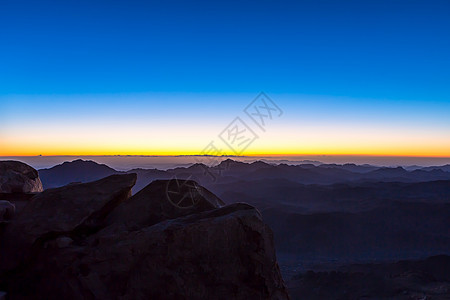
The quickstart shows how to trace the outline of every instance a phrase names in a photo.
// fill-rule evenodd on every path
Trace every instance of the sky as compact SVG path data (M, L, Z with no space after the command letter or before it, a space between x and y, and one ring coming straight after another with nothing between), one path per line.
M368 155L450 157L450 1L179 1L42 1L0 0L0 156L41 155L159 155L204 154L213 141L222 154L245 155ZM240 132L245 129L248 136L231 142L235 128Z

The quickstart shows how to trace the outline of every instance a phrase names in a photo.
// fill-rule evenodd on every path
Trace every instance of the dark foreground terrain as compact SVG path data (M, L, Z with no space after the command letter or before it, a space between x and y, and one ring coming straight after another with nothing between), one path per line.
M163 278L185 287L197 281L211 286L210 278L234 278L232 291L243 290L243 294L232 294L236 299L245 294L247 283L251 286L250 290L264 286L261 298L286 297L280 274L284 278L293 299L449 299L450 211L450 173L447 166L403 168L389 168L364 165L273 165L263 162L245 163L227 160L214 167L199 164L167 170L147 169L134 169L124 173L94 162L78 160L38 171L45 191L31 199L31 203L36 203L36 199L50 199L51 207L67 196L50 193L56 190L66 195L73 189L83 188L83 195L97 195L100 191L85 188L82 183L105 178L124 178L137 174L135 186L130 185L128 192L135 195L127 200L114 200L104 208L89 213L95 220L85 219L67 232L55 234L50 228L32 243L33 247L69 243L71 251L63 250L65 260L72 255L111 260L111 256L98 255L93 249L107 248L121 241L131 241L146 234L132 235L150 226L154 230L163 230L164 242L154 241L158 245L165 245L162 251L177 253L165 244L174 242L177 247L189 246L190 251L197 245L211 250L198 255L209 259L188 258L193 264L185 267L180 261L166 261L174 273L176 263L189 276L195 274L195 280L179 279L173 273ZM205 276L214 269L204 267L217 262L212 256L228 262L239 252L240 262L254 256L262 246L254 238L259 235L264 245L264 264L272 265L275 256L270 231L258 226L255 235L230 228L230 221L240 217L244 211L253 213L259 225L262 219L274 233L274 242L279 266L264 273L265 282L253 276L258 264L243 265L238 262L224 265L231 273L227 275ZM182 207L172 210L179 204L170 197L167 182L198 182L204 202L195 200L190 204L220 202L220 206L204 207L195 213ZM210 231L234 243L243 243L243 248L236 249L224 246L222 241L211 240L210 233L203 245L193 233L203 236ZM12 197L17 209L30 212L35 210L27 207L31 197L27 194L16 194ZM178 230L192 230L193 240L182 239L182 235L170 234L161 225L168 222ZM153 248L155 244L142 244L135 252L126 252L112 253L113 257L134 257L135 253L146 253L141 247ZM12 224L4 231L14 236L23 229ZM246 270L252 280L247 279L234 268ZM106 243L112 234L119 234L124 229L125 233ZM122 273L112 281L130 277ZM240 227L254 226L239 221ZM46 224L47 215L37 222ZM135 203L126 209L122 203ZM20 212L22 221L30 218ZM4 194L3 199L12 199L10 194ZM23 273L13 273L7 276L19 276ZM229 234L240 236L230 240ZM93 264L89 258L83 265ZM202 210L218 212L208 214ZM91 279L98 282L92 275L87 275ZM11 289L11 281L5 281ZM187 259L180 254L181 261Z
M292 298L297 299L450 299L450 256L440 255L423 260L411 261L400 261L395 263L361 264L345 265L334 270L302 272L292 277L288 282L289 290Z
M131 189L136 181L136 173L113 175L88 183L76 183L57 188L43 190L35 169L18 162L0 163L9 165L0 174L2 181L0 193L9 200L0 201L0 291L6 294L6 299L289 299L277 262L271 229L262 220L261 214L252 206L242 203L226 205L211 192L192 181L155 180L131 198ZM27 201L23 193L30 196ZM26 201L25 205L14 205Z

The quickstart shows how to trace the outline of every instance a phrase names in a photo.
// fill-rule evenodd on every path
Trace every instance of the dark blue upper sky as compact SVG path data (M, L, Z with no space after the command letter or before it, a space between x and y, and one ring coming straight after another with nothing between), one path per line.
M0 95L22 94L73 94L163 92L176 92L255 93L262 90L272 93L342 96L364 98L448 101L450 92L450 1L185 1L36 1L2 0L0 4Z
M361 1L165 1L42 1L0 0L0 155L119 154L196 154L224 129L261 90L269 94L285 113L252 147L248 153L291 154L337 154L450 156L450 1Z

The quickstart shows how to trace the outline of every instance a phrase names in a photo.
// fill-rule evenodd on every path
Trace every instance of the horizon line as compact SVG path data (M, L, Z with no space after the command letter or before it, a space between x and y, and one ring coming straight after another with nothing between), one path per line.
M169 154L165 155L157 154L153 155L143 154L53 154L51 155L0 155L0 157L82 157L128 157L200 157L234 157L238 158L253 157L296 157L300 156L311 157L335 157L333 156L342 157L348 156L359 157L400 157L423 158L450 158L450 156L432 155L411 155L389 154L260 154L238 155L216 155L194 154Z

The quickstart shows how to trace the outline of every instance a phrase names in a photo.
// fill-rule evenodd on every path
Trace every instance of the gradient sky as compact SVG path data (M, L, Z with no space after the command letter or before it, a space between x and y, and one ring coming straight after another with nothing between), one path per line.
M244 154L341 154L431 156L450 156L450 1L444 1L176 1L38 1L2 0L0 4L0 155L197 154L238 115L260 136ZM266 133L259 130L242 111L260 91L265 91L285 113L268 125Z

